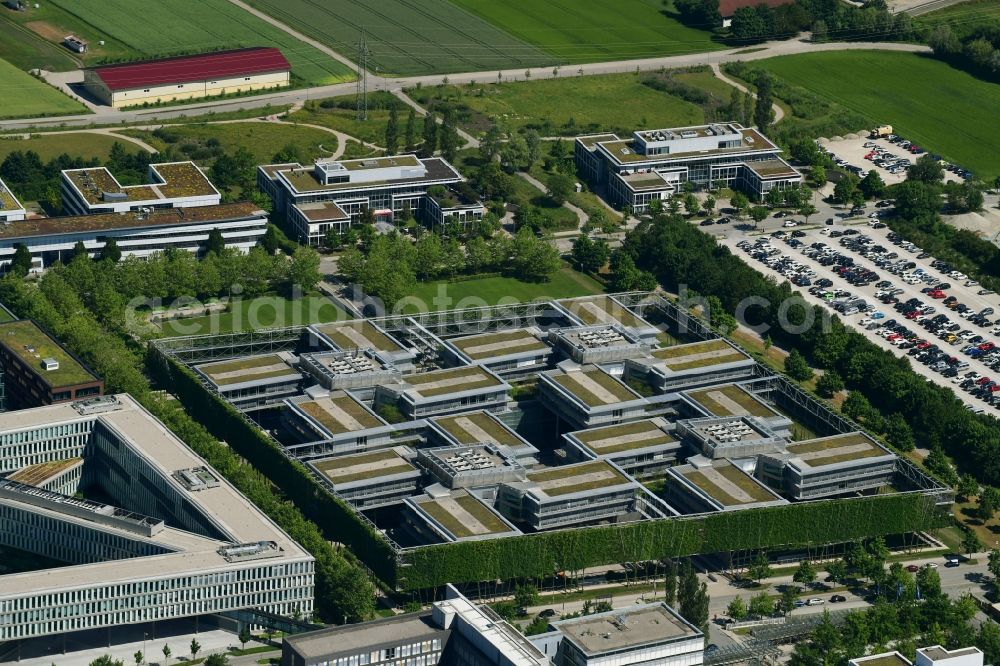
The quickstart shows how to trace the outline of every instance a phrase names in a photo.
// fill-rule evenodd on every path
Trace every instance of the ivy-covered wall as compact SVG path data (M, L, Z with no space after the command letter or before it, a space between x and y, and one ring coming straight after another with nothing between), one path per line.
M848 541L865 537L920 531L949 524L949 515L935 506L933 498L917 494L896 494L852 499L834 500L728 512L690 518L680 518L534 534L518 537L440 545L406 551L405 564L398 573L398 586L405 590L428 589L446 584L552 575L560 571L577 571L590 566L747 549L816 545Z

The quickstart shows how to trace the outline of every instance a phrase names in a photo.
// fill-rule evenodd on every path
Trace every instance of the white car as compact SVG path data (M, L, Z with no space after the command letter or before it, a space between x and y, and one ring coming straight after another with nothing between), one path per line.
M805 603L809 606L814 606L823 605L825 602L825 600L821 598L811 598Z
M798 222L797 222L793 220L788 220L784 222L783 226L786 228L793 228L798 226Z

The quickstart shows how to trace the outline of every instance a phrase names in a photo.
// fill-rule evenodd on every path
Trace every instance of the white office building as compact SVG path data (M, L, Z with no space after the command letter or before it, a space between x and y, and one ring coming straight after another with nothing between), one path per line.
M151 164L148 168L148 183L124 187L112 173L104 167L64 170L60 176L64 210L77 215L126 212L146 208L177 208L215 205L221 203L221 195L202 171L193 161Z
M17 199L2 180L0 178L0 223L12 222L25 219L26 211L23 205Z

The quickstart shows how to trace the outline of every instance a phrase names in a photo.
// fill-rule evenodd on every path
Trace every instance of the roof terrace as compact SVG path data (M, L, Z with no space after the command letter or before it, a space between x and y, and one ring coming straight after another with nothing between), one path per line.
M410 387L408 392L412 393L421 398L431 398L454 393L503 385L503 382L480 366L466 366L458 368L431 371L404 376L402 381Z
M154 164L149 165L150 183L124 187L106 167L98 167L63 171L62 175L84 199L90 205L108 204L123 201L155 204L166 199L220 195L198 166L191 161Z
M519 533L519 531L502 518L498 513L471 494L464 490L456 490L445 496L435 497L426 496L408 499L408 502L422 515L454 540L487 537Z
M337 347L343 350L348 350L362 348L373 348L380 351L391 352L402 351L403 347L392 337L365 319L364 319L318 325L313 327L316 332L324 336Z
M337 391L328 396L314 399L294 402L293 406L317 423L324 430L331 435L335 435L384 426L384 422L362 404L345 392Z
M407 459L399 448L371 452L319 460L311 463L315 468L330 479L334 486L346 485L360 481L364 481L418 471Z
M587 325L608 324L619 324L632 328L645 328L649 325L609 296L605 295L598 296L559 300L559 304Z
M860 431L855 433L840 434L827 437L796 442L787 445L787 451L807 465L814 468L850 461L882 456L892 456L893 454L879 445L872 439Z
M519 447L524 444L518 437L505 426L485 411L477 411L446 417L438 417L433 419L436 424L459 443L465 445L481 443L492 443L512 447Z
M686 479L703 493L725 507L741 506L782 499L727 459L719 459L706 466L683 465L669 470Z

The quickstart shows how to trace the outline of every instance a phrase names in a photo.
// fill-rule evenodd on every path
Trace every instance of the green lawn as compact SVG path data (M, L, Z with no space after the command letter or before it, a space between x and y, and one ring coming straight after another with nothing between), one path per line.
M69 134L47 134L33 135L27 139L17 139L0 135L0 162L11 152L32 150L39 154L41 160L45 162L67 152L85 159L97 158L103 160L107 159L115 142L121 143L130 152L139 152L141 149L133 143L105 135L81 132Z
M1000 139L993 130L1000 105L1000 85L986 82L931 58L909 53L845 51L779 57L756 62L755 66L765 67L779 77L869 117L872 121L892 124L897 132L949 160L967 167L987 181L1000 173L1000 162L995 158L1000 150Z
M21 70L4 60L0 60L0 86L3 92L0 96L0 118L30 117L56 115L65 115L89 112L85 107L55 88Z
M4 59L22 70L28 70L39 68L49 71L65 71L75 69L78 65L65 49L43 39L39 35L28 28L6 19L5 15L14 13L3 11L0 15L0 58Z
M478 307L516 301L525 302L537 299L557 299L603 293L603 288L598 282L565 266L552 277L551 281L546 283L530 283L507 277L494 277L454 282L443 281L419 283L412 295L416 301L410 311L426 311Z
M561 63L577 63L673 55L719 49L723 46L713 41L711 32L685 26L670 13L662 0L622 0L612 3L605 0L547 0L543 2L525 2L521 0L452 0L455 4L479 15L512 35L549 53Z
M608 131L630 133L638 127L667 127L703 123L703 112L697 105L643 85L639 77L633 74L620 74L580 77L567 72L562 78L478 86L443 86L408 91L414 98L425 103L441 97L468 107L469 112L463 120L466 129L474 132L485 131L494 121L509 129L536 127L544 135L575 136L581 134Z
M65 11L65 30L80 34L97 47L88 62L93 65L101 47L95 43L101 38L124 47L111 50L100 57L110 59L154 57L170 54L191 53L252 46L272 46L280 48L291 64L293 75L312 85L328 84L351 80L354 74L345 65L225 0L162 0L142 3L141 12L133 0L51 0Z
M250 4L351 58L356 58L361 30L365 30L369 52L368 69L394 75L426 74L546 65L555 63L553 56L492 25L471 11L467 11L447 0L364 0L332 2L318 2L314 0L249 0Z
M1000 18L1000 0L970 0L921 15L915 19L917 23L932 26L942 23L965 23L979 21L986 22Z
M336 136L318 129L285 124L262 122L242 123L208 124L169 127L160 130L155 134L148 131L131 129L121 130L125 134L143 139L161 151L171 146L201 163L211 162L221 152L234 153L240 146L247 149L254 155L256 162L265 163L273 161L275 154L290 144L299 147L304 160L309 161L324 155L329 156L339 145Z
M327 298L318 294L313 294L298 300L291 300L281 296L272 295L251 299L241 299L237 307L232 310L219 314L171 320L163 323L163 337L225 333L240 330L299 325L322 322L330 322L349 318Z
M385 103L399 103L398 99L388 93L379 92L369 95L369 108L367 120L359 120L353 106L355 95L308 101L304 108L289 115L288 119L296 122L315 124L341 131L366 142L381 146L385 145L385 132L390 113ZM405 148L405 132L409 109L403 109L398 112L398 120L400 149ZM415 117L415 142L419 144L422 139L423 118L418 113Z

